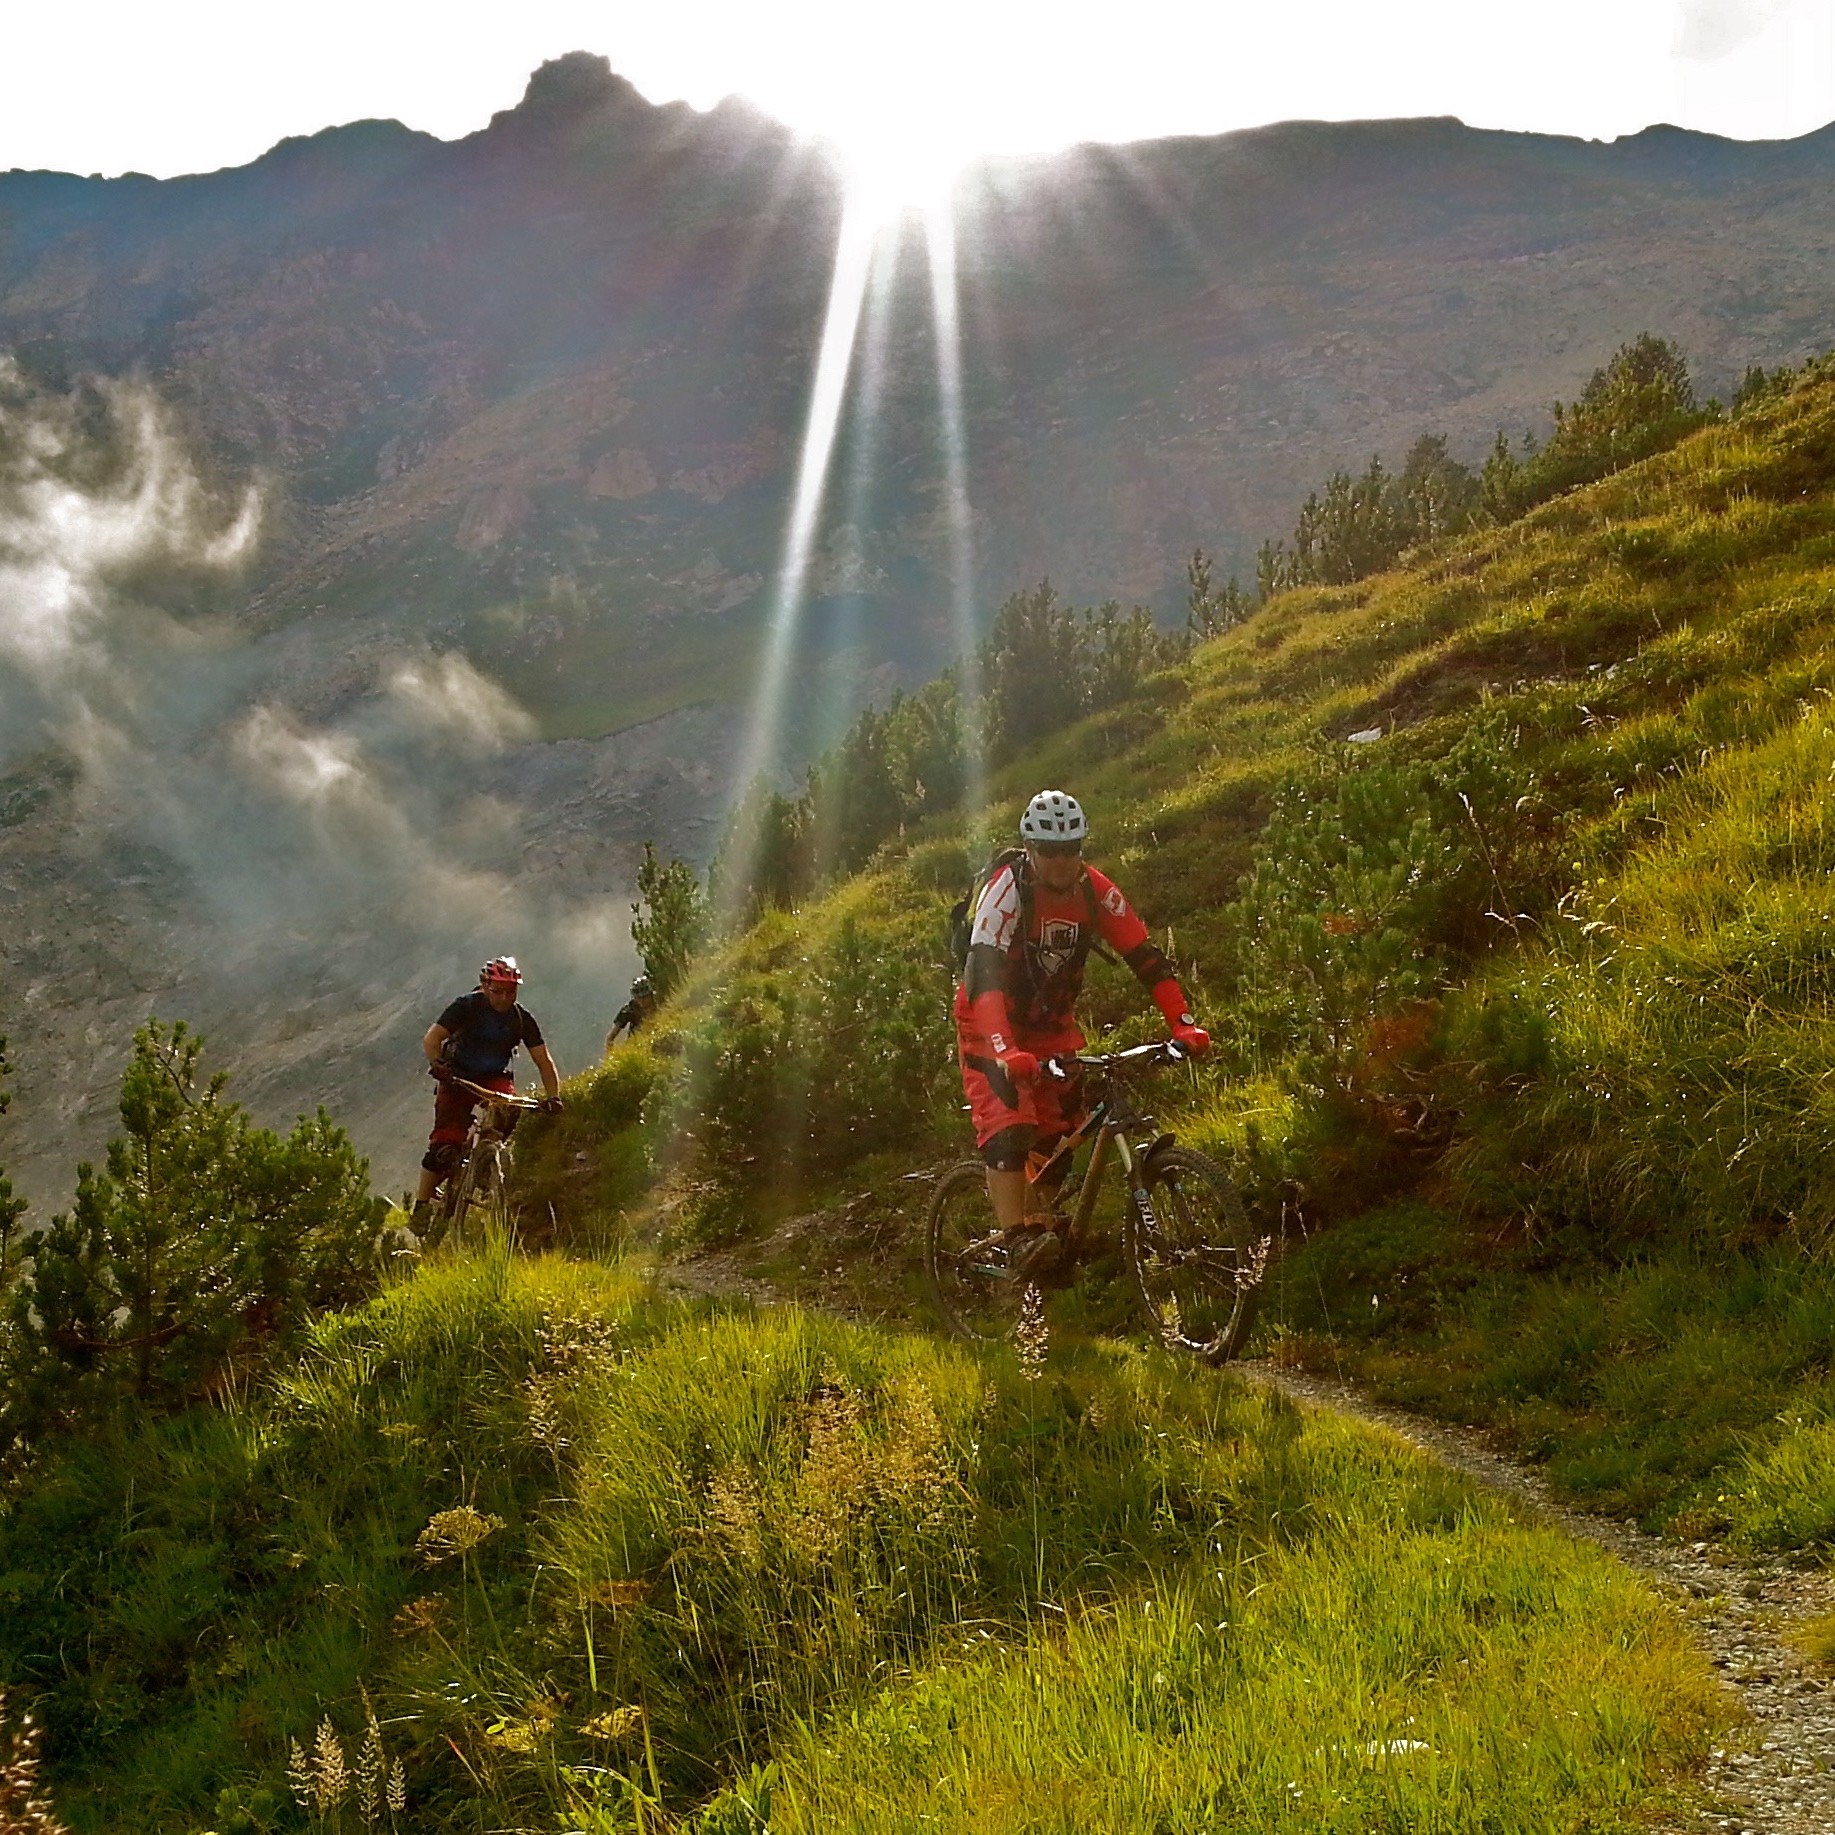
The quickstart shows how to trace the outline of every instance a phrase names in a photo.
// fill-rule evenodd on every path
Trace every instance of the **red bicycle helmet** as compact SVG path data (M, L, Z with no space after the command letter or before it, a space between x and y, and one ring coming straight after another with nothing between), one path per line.
M522 982L522 975L513 956L499 956L488 961L480 972L480 985L505 984L518 988Z

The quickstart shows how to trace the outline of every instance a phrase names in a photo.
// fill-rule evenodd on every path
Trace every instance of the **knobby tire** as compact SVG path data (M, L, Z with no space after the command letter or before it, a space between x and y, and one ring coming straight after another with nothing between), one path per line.
M975 1249L999 1234L988 1195L985 1170L979 1161L958 1162L939 1177L932 1199L926 1231L926 1267L932 1299L945 1324L955 1336L969 1341L990 1342L1011 1336L1018 1300L1009 1277L978 1272Z
M1144 1215L1130 1193L1128 1248L1140 1305L1149 1331L1170 1347L1184 1350L1218 1364L1241 1352L1254 1322L1266 1249L1253 1230L1233 1180L1221 1164L1197 1150L1173 1146L1154 1155L1141 1171L1152 1215Z
M449 1174L441 1192L440 1213L443 1226L441 1236L450 1235L456 1227L462 1224L471 1203L476 1179L477 1154L475 1150L467 1155L461 1167Z

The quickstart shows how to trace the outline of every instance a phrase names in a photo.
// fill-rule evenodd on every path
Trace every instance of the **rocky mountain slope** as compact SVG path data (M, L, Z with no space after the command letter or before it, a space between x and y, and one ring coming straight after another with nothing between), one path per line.
M374 121L283 144L249 168L167 182L16 173L0 179L0 337L30 365L145 372L185 411L221 465L265 468L280 486L254 612L269 622L362 608L434 629L515 676L554 730L608 730L648 703L693 698L701 673L674 660L681 646L727 661L760 612L779 543L842 198L829 165L743 105L653 108L596 59L576 54L538 71L521 106L453 145ZM1628 335L1649 327L1678 338L1710 385L1820 346L1828 325L1835 133L1754 147L1661 128L1611 146L1421 122L1286 127L992 164L968 172L957 193L977 576L989 596L1050 570L1072 594L1177 601L1181 555L1199 540L1241 565L1324 471L1439 426L1470 454L1542 417ZM873 492L839 511L816 586L827 610L864 612L866 659L931 666L945 638L946 556L929 277L915 220L885 244L887 345Z
M572 1062L590 1050L630 959L620 931L634 850L645 835L704 857L734 769L733 739L780 550L843 200L824 158L745 106L653 108L595 58L573 55L538 71L522 104L456 144L370 121L283 144L248 168L172 181L0 175L0 347L14 354L0 565L0 882L24 1182L43 1194L101 1137L129 1020L150 1006L203 1021L271 1113L328 1096L399 1177L420 1019L485 945L536 955ZM1659 128L1610 147L1421 122L1283 128L986 165L965 175L956 197L973 561L982 606L1048 570L1072 595L1178 603L1182 556L1200 541L1239 568L1323 472L1439 427L1467 457L1537 419L1625 338L1648 327L1679 338L1708 386L1827 343L1835 134L1752 147ZM794 683L798 743L821 743L866 692L931 670L950 647L952 573L930 278L914 218L881 243L880 362L855 376L878 406L844 430ZM89 373L139 379L129 397L70 394ZM82 589L47 648L44 606L74 577ZM139 535L127 562L108 543L127 506ZM82 553L67 551L70 502L89 505Z

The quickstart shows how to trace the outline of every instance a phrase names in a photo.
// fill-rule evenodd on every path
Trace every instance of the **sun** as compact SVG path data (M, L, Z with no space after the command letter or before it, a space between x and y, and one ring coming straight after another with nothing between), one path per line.
M977 149L946 125L894 120L850 122L823 135L844 173L851 204L882 225L912 210L931 212L947 208L957 175L977 156Z

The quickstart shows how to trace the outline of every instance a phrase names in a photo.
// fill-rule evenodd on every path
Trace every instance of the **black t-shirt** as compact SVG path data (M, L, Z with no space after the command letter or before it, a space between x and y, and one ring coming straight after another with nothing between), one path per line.
M500 1013L481 989L453 1001L439 1016L438 1024L451 1035L442 1053L458 1074L474 1082L505 1076L518 1045L534 1048L544 1044L542 1032L534 1017L517 1004Z

